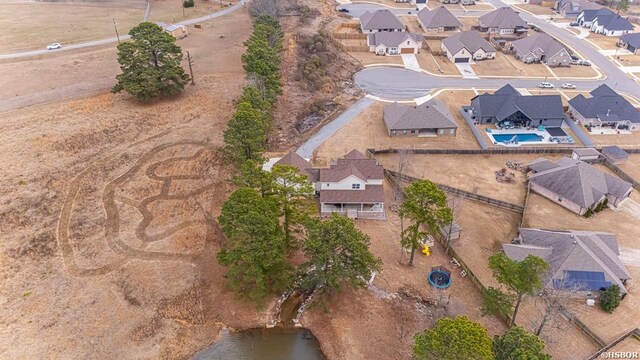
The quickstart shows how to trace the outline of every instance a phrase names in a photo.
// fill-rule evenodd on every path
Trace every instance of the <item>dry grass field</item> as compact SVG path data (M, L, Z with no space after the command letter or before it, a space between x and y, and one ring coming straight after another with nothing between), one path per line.
M416 55L420 68L432 74L447 75L458 75L460 74L456 66L452 63L449 60L446 56L434 55L427 51L422 51ZM436 40L430 41L431 42L435 42L440 43Z
M401 56L380 56L370 52L349 52L348 54L357 60L364 66L376 64L395 65L404 66Z
M463 6L466 10L471 11L491 11L495 9L495 8L496 7L489 3L482 1L475 1L477 2L473 5L469 5Z
M476 61L472 67L478 76L509 76L538 77L543 78L552 74L542 64L525 64L510 55L506 55L497 51L495 60L488 60Z
M549 7L545 7L540 5L524 4L517 4L519 5L514 5L514 7L533 14L536 15L557 15L557 13Z
M409 32L420 33L418 34L423 34L425 33L421 27L417 19L417 17L411 16L401 16L403 17L398 17L402 23L406 26Z
M195 6L191 8L185 8L183 13L182 3L170 0L151 0L151 9L149 17L149 21L156 22L161 21L169 23L178 22L188 19L205 16L222 9L237 2L238 0L211 1L201 0L195 0Z
M590 41L598 47L603 50L616 50L616 45L619 39L618 37L610 37L600 34L590 33L586 39Z
M619 57L618 61L624 66L640 66L640 54L635 54L637 55L629 55L619 56Z
M554 73L560 78L591 78L596 77L599 75L593 67L573 65L569 67L556 67L552 68L553 73Z
M463 30L464 31L471 30L472 26L477 26L478 24L478 18L476 17L467 17L461 16L463 17L458 17L458 19L463 25L462 31Z
M614 145L631 148L636 148L640 147L640 133L636 132L633 132L629 134L617 134L613 135L603 134L597 134L589 132L585 128L585 132L589 137L598 147L603 146L610 146Z
M629 158L624 164L618 165L621 169L638 181L640 181L640 154L630 154Z

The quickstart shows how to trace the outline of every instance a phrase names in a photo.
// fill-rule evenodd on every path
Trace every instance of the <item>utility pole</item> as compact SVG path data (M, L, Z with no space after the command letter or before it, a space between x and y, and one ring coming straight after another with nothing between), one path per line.
M118 32L117 25L115 19L116 18L112 18L113 22L116 35L118 43L120 43L119 33Z
M192 60L190 56L190 52L188 50L187 53L187 57L189 68L191 80L192 85L195 85L194 76L193 78L192 64Z

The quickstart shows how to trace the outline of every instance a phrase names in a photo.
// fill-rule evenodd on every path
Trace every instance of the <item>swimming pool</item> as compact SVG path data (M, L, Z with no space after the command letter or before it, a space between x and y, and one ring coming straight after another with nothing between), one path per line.
M517 136L517 141L520 142L540 142L541 140L539 136L535 134L527 133L523 134L491 134L491 135L495 140L497 142L507 142L511 140L514 136Z

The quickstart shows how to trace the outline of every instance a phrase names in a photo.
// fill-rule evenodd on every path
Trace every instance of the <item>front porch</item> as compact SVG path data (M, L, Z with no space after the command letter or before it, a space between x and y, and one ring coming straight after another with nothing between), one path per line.
M386 220L384 209L384 203L321 203L321 216L325 217L329 216L333 213L341 214L353 219L361 218L365 219L382 220Z

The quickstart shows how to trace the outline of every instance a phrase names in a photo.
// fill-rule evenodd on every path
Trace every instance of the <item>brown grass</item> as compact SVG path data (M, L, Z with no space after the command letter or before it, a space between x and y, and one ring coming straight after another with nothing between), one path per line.
M411 32L420 34L424 34L425 33L418 22L417 17L411 16L401 16L403 17L399 17L399 18L404 25L407 26L408 31Z
M580 78L580 77L587 78L598 76L598 74L593 67L576 65L573 65L569 67L557 67L551 68L556 75L562 79L563 77Z
M476 17L467 17L461 16L463 17L458 17L458 19L463 25L462 31L463 30L464 31L471 30L472 26L477 26L478 24L478 18ZM477 10L471 6L468 9Z
M161 21L170 23L177 22L187 19L205 16L224 8L223 4L227 6L237 2L237 0L211 1L199 0L195 0L195 6L191 8L185 8L183 13L182 2L170 0L152 0L151 5L151 10L149 20L153 22ZM214 22L218 20L219 19L215 19Z
M436 1L430 1L427 3L427 7L432 10L440 7L443 6L447 8L452 11L459 11L463 10L463 7L459 4L443 4L439 1L435 0Z
M513 76L540 77L551 76L548 70L541 64L525 64L510 55L506 55L497 51L495 59L478 61L472 67L479 76Z
M356 0L351 2L356 3L377 3L383 5L385 5L390 7L403 8L415 8L415 5L410 3L402 3L396 2L393 0L374 0L360 1Z
M640 55L636 54L637 55L629 55L619 56L619 60L618 61L624 66L640 66Z
M356 59L364 66L375 64L390 64L403 65L403 62L401 56L380 56L370 52L351 52L348 54L352 56Z
M459 72L455 65L449 61L449 59L445 56L433 55L427 51L421 51L417 56L418 61L422 69L435 74L452 75L459 75Z
M482 1L475 1L477 2L473 5L468 5L464 6L467 10L472 11L490 11L495 9L495 7L490 4L486 3Z
M638 181L640 181L640 154L632 154L631 153L626 163L619 165L620 168L628 174Z
M585 131L592 141L598 146L608 146L615 145L623 147L632 147L630 148L640 147L640 133L636 131L629 134L603 135L595 135L586 131L586 128Z
M517 4L519 5L514 5L514 7L519 8L524 11L532 13L535 15L558 15L549 7L545 7L540 5L524 4Z
M615 50L617 43L619 39L618 37L610 37L600 34L590 33L586 39L597 45L599 47L604 50Z

